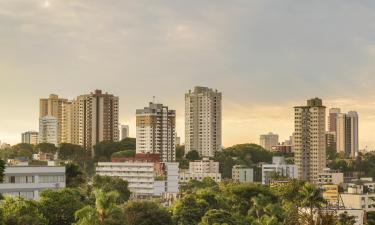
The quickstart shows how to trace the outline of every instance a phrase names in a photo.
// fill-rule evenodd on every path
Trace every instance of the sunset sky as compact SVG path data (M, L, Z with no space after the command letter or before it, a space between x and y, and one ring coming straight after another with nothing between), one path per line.
M228 146L238 143L259 142L259 135L271 131L280 135L281 142L293 133L293 105L304 105L307 98L321 97L327 107L341 107L343 111L357 110L360 118L360 149L366 146L375 150L375 0L211 0L48 0L0 0L0 141L14 144L20 141L22 131L38 130L38 99L53 93L70 99L78 95L101 89L120 97L120 122L131 125L131 135L135 137L135 109L144 107L155 95L157 101L177 110L177 128L179 136L184 136L184 93L198 85L217 89L223 93L223 145Z

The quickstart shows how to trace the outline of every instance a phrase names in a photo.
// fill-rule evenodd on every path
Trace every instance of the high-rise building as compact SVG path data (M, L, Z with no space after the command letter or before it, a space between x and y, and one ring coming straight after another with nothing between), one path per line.
M336 132L332 132L328 131L326 133L326 147L327 151L328 149L332 149L336 150Z
M39 133L35 131L29 131L22 133L22 137L21 142L24 143L35 145L39 144L38 143Z
M102 141L118 141L119 139L118 117L119 109L119 98L111 94L104 93L100 90L96 90L94 92L76 97L72 102L72 131L71 133L72 143L80 145L88 150L93 150L93 146Z
M337 119L337 152L348 158L350 158L348 157L354 158L358 155L359 147L358 123L358 116L357 112L352 111L347 113L348 114L342 113L338 114Z
M122 140L129 137L129 126L127 125L121 125L121 140Z
M340 115L341 111L339 108L331 108L330 110L329 108L328 125L328 131L331 132L336 132L337 127L336 123L337 125L337 117L339 113Z
M269 134L260 135L260 146L261 146L265 149L271 152L273 147L278 145L279 143L279 136L277 134L273 134L272 132L267 133Z
M61 137L60 142L63 143L72 143L72 139L73 119L73 105L71 101L67 101L63 103L62 108L62 116L61 120L60 129L61 134L60 137Z
M66 142L67 141L63 139L63 135L65 135L66 131L63 131L63 129L66 125L64 120L63 117L65 104L68 104L69 102L68 100L63 98L59 98L58 95L52 94L48 96L50 97L48 98L40 99L40 105L39 118L42 118L46 116L51 116L55 117L58 121L58 143Z
M213 157L217 151L220 151L222 147L222 94L216 90L215 91L206 87L195 87L193 91L189 90L185 95L185 153L194 150L198 151L201 156L206 157Z
M39 143L50 143L56 145L54 146L58 146L59 142L58 140L59 136L59 131L58 120L55 116L48 115L39 119Z
M175 128L176 114L175 110L171 110L166 106L162 104L156 104L150 102L148 107L141 109L136 110L136 148L137 153L143 153L160 154L163 162L171 162L175 161Z
M326 109L323 105L321 99L315 98L307 101L307 106L298 106L294 107L295 111L295 126L294 141L295 163L297 165L299 177L300 179L315 182L317 181L319 173L323 171L326 166L326 144L325 137L326 120L325 115Z

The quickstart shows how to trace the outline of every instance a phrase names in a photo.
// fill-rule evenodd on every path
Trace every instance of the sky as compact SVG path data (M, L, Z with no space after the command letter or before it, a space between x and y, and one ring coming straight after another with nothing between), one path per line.
M206 86L223 92L223 146L250 142L259 143L259 135L271 131L280 135L280 141L288 138L293 131L293 106L306 104L306 98L321 97L326 108L339 107L344 111L357 110L360 117L360 148L375 149L375 0L211 0L152 0L0 0L0 140L11 144L20 143L21 133L28 130L38 130L38 99L53 93L69 99L100 89L120 97L120 122L130 125L131 135L135 137L135 109L145 107L154 95L159 102L177 110L177 130L179 136L184 136L184 93L196 86Z

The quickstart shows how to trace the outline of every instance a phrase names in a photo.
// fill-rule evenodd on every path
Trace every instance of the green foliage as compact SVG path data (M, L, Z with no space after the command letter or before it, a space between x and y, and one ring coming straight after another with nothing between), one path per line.
M202 222L198 225L213 225L217 224L222 225L222 224L229 225L236 225L238 224L233 217L230 212L220 209L212 209L208 211L207 211L203 217L202 218Z
M70 161L77 162L84 160L87 156L88 158L87 152L84 148L79 145L72 144L68 143L61 143L58 150L59 155L59 159L64 160Z
M343 213L338 216L338 223L335 225L354 225L356 222L356 220L354 216L351 216L346 212Z
M37 203L31 200L26 200L22 198L14 198L8 197L0 203L0 209L3 214L3 220L5 225L48 225L47 219L43 216L38 207Z
M273 153L263 149L261 146L254 144L241 144L237 145L227 148L220 152L217 152L214 159L220 163L220 170L223 178L231 178L231 173L233 165L244 165L248 167L256 167L259 162L263 162L270 163L272 160ZM258 175L255 180L259 181L260 176ZM259 175L259 170L258 173Z
M113 153L125 150L135 150L136 148L136 139L134 138L125 138L119 142L105 141L101 142L94 146L95 158L96 162L98 159L106 161L110 160L111 157Z
M85 184L86 182L85 176L83 172L81 170L79 166L73 163L69 163L65 165L66 169L66 186L69 188L74 188L79 187Z
M30 159L31 159L34 152L34 146L30 144L22 143L15 145L10 148L5 149L0 151L0 155L2 159L13 159L16 157L27 157Z
M191 150L193 151L189 151L186 155L185 158L190 161L193 161L201 159L200 155L199 155L198 151L194 150Z
M130 192L128 188L128 182L121 179L121 178L107 176L103 176L96 175L93 179L93 187L99 189L104 190L102 191L107 192L116 191L118 194L118 196L115 202L120 204L125 202L129 199L130 195Z
M39 203L39 207L41 211L48 221L48 225L71 225L75 221L74 216L75 212L80 209L84 207L84 196L82 196L78 190L72 189L63 189L55 190L49 189L41 192L41 197Z
M35 150L33 151L37 152L48 153L55 154L57 152L57 148L54 144L48 143L40 143L35 146Z
M136 153L136 151L134 150L122 150L124 151L120 151L113 153L111 157L113 158L114 157L134 157Z
M160 207L157 203L150 201L130 201L125 205L124 209L127 225L172 225L172 221L171 214L164 208Z
M176 161L178 161L178 162L184 159L185 151L185 146L183 145L179 145L181 146L177 146L176 149Z
M196 225L200 222L206 211L209 206L207 202L203 200L199 199L198 199L193 195L188 195L183 198L179 200L174 204L173 211L173 221L174 221L176 225Z
M0 159L0 182L1 184L4 180L4 173L6 165L6 162L5 161Z

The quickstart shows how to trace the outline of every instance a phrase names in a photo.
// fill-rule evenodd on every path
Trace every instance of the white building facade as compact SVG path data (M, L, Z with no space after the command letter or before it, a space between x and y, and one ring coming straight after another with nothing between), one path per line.
M269 184L272 178L272 176L276 174L280 176L287 177L293 179L298 179L298 169L296 165L286 163L284 157L273 157L272 162L273 160L272 164L263 164L262 167L262 184Z
M200 156L205 157L213 157L216 151L220 151L222 147L222 94L216 90L215 91L206 87L195 87L193 92L190 90L185 96L185 153L195 150L199 152Z
M39 133L35 131L28 131L23 133L22 132L21 143L25 143L35 145L39 144L38 143L39 137Z
M252 168L248 168L244 166L240 165L234 165L232 169L232 180L238 182L253 182L254 180L254 172Z
M271 132L267 134L260 135L260 146L261 146L265 149L269 151L272 151L274 146L277 146L279 143L279 137L278 135Z
M56 145L54 146L58 146L59 131L58 120L56 117L50 116L46 116L39 119L39 143L50 143Z
M188 182L191 180L196 180L201 181L205 178L207 177L212 179L217 182L221 182L221 173L219 173L219 162L216 162L207 158L203 158L202 160L198 160L189 163L189 169L180 171L180 182Z
M66 187L65 167L46 166L9 166L5 168L4 177L4 182L0 184L0 194L7 195L15 197L23 197L27 199L32 199L36 200L39 199L40 192L46 189L57 189Z

